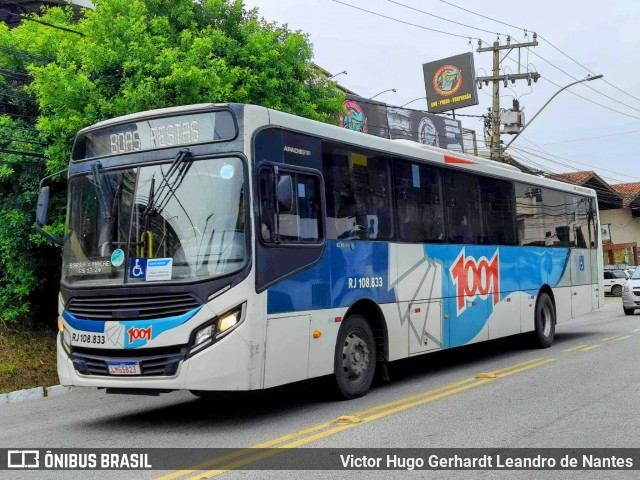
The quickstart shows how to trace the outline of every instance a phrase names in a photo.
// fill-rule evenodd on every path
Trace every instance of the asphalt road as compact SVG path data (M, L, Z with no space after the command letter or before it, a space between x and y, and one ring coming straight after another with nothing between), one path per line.
M511 338L396 362L391 367L391 383L378 380L367 397L351 401L333 401L322 381L305 382L256 394L233 395L214 402L201 401L184 391L154 397L107 395L103 390L79 389L67 395L0 406L0 448L123 447L217 447L244 448L266 443L270 446L350 448L385 447L430 448L441 447L533 447L640 447L640 315L624 316L619 298L607 298L606 308L558 326L553 347L543 350L529 348L519 339ZM640 472L548 472L524 471L447 472L237 471L222 473L220 478L300 478L302 473L309 478L541 478L638 478ZM199 472L86 472L0 472L0 478L193 479L208 478L221 472L204 469ZM336 424L336 417L354 414L363 422L355 424ZM495 378L475 378L479 373L493 372ZM209 467L223 469L229 462Z

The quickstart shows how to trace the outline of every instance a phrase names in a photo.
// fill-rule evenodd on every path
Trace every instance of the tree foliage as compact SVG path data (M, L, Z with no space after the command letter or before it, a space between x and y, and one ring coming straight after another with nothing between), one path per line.
M343 95L323 82L312 62L312 46L305 34L259 18L257 10L247 10L241 1L223 0L95 0L96 10L86 10L82 19L75 22L72 9L52 8L40 13L40 20L78 32L71 32L28 21L11 30L0 23L0 68L29 76L0 76L0 92L15 92L9 103L0 97L0 149L17 153L0 152L0 321L9 322L35 314L38 303L56 304L59 251L31 231L37 195L38 177L66 168L74 135L78 130L103 119L149 109L197 103L235 102L257 104L318 120L335 123L342 106ZM54 230L60 232L64 215L64 200L58 200L49 208ZM21 155L27 145L28 151L44 157ZM3 134L11 131L11 141Z

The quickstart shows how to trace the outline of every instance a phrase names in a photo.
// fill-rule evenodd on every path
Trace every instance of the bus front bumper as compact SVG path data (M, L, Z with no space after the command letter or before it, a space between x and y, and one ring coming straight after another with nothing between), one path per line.
M188 358L181 360L174 375L126 375L116 376L105 374L85 374L79 373L71 358L63 348L61 336L58 334L57 357L57 368L61 385L124 389L193 390L231 391L240 390L251 390L261 388L258 349L251 349L249 345L238 332L233 332L218 342ZM113 357L114 361L136 361L136 357ZM144 348L139 351L144 356Z

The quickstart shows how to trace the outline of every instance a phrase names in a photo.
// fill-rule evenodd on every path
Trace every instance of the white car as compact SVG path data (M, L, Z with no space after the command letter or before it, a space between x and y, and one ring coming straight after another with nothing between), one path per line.
M635 268L629 268L624 270L625 272L628 276L630 279L633 274L635 270Z
M628 315L633 315L636 309L640 309L640 268L636 268L633 274L623 287L623 293L622 297L624 314Z
M604 270L604 294L610 293L617 297L622 296L623 290L628 277L626 273L622 270Z

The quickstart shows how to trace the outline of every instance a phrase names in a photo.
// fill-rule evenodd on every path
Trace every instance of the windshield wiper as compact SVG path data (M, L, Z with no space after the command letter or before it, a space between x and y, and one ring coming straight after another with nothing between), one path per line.
M172 186L169 181L174 174L178 171L179 175L175 182L177 188L184 178L188 169L179 169L184 160L192 155L189 149L181 149L170 166L167 172L163 175L157 190L157 194L155 191L155 182L152 178L147 206L145 208L142 214L142 221L144 222L147 218L156 208L158 202L158 198L161 198L163 203L166 204L166 199L162 199L162 195L168 187L170 195L176 190Z
M166 173L162 175L162 179L158 188L158 192L154 192L154 181L151 182L151 188L149 191L149 199L146 207L142 213L142 219L146 218L156 207L157 203L160 198L162 203L166 204L166 199L162 197L162 195L168 187L170 193L173 193L178 186L179 186L187 172L188 168L179 168L186 158L191 156L191 152L188 148L184 148L179 151ZM177 171L178 175L175 180L171 183L169 181ZM189 167L191 163L186 166Z

